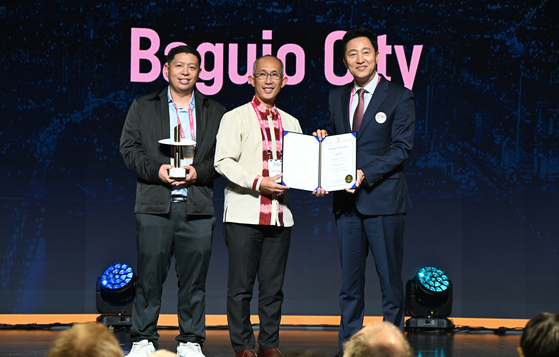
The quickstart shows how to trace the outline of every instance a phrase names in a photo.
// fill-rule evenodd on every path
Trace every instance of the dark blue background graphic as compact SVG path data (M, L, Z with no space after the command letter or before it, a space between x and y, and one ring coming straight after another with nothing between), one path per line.
M329 33L362 25L387 38L389 45L403 45L409 63L414 45L424 45L413 89L416 95L417 128L413 153L405 166L415 208L407 216L404 280L410 279L421 266L432 263L446 271L454 286L454 317L527 318L540 311L559 312L559 164L558 1L391 1L283 1L271 2L233 1L33 1L0 2L0 107L0 313L95 313L95 282L107 266L120 260L136 266L134 213L135 176L126 169L118 152L119 137L129 105L134 98L167 85L162 77L151 83L130 82L131 28L152 28L162 40L157 56L164 63L163 48L176 40L196 46L203 42L225 43L224 86L214 98L230 109L249 101L254 91L250 85L235 85L228 80L228 43L239 43L240 72L246 71L247 43L257 44L259 54L264 42L272 44L273 54L285 43L299 44L305 51L305 79L299 84L282 89L277 105L299 118L306 133L327 124L327 97L331 86L324 77L324 40ZM339 315L337 296L340 284L340 271L331 199L316 199L308 192L292 190L291 199L295 220L285 286L284 315ZM219 222L214 233L213 251L207 289L207 314L225 314L227 255ZM368 268L366 315L381 315L381 294L372 259ZM176 313L176 279L172 270L165 287L162 313ZM387 74L396 82L403 83L394 51L387 58ZM224 180L219 178L215 186L216 215L221 222ZM337 48L336 73L341 76L345 71ZM262 30L273 30L273 40L262 41ZM293 73L294 58L287 57L287 73ZM142 71L149 71L149 63L142 62Z

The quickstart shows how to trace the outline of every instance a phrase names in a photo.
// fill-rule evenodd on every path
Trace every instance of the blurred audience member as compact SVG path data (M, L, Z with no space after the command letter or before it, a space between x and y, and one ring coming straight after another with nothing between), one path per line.
M518 350L520 357L555 357L559 356L559 315L554 315L550 313L539 313L530 319L525 328L520 341L520 346Z
M123 357L124 355L114 334L103 324L76 324L71 328L60 333L53 343L46 357Z
M174 353L167 350L159 350L150 355L150 357L177 357L177 354Z
M414 353L409 343L400 330L393 323L382 321L384 322L373 322L367 325L350 338L350 340L344 344L344 352L343 357L413 357Z

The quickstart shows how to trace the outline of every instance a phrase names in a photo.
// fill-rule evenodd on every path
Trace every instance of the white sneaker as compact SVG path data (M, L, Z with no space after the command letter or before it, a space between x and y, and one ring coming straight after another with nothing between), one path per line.
M130 352L126 357L145 357L150 355L154 353L155 352L155 348L152 342L148 342L150 341L144 339L138 342L134 342L132 346L132 348Z
M205 357L202 352L201 349L200 345L197 343L190 343L192 342L183 343L181 342L177 348L177 356L182 357Z

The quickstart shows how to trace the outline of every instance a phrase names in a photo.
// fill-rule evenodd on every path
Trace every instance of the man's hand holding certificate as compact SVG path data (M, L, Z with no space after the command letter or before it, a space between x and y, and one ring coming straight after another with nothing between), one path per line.
M316 192L326 192L347 189L356 189L358 181L356 167L356 139L354 133L329 136L322 135L314 136L285 132L283 139L283 183L291 188L299 189Z

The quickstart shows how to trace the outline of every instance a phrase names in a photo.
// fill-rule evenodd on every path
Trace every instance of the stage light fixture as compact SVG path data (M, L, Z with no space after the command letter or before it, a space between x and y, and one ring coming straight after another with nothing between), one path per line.
M406 321L406 327L410 329L423 329L450 330L453 326L452 322L447 318L452 313L452 283L443 270L433 266L426 266L421 268L412 280L408 280L406 287L406 312L412 317Z
M135 283L136 277L131 267L124 263L117 263L108 267L101 276L97 279L96 290L96 300L97 310L102 314L96 320L110 326L131 326L132 303L135 296Z

